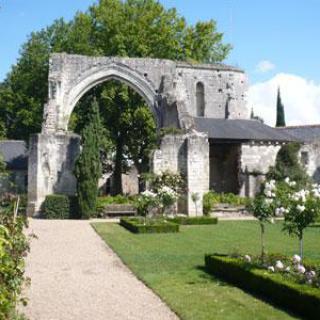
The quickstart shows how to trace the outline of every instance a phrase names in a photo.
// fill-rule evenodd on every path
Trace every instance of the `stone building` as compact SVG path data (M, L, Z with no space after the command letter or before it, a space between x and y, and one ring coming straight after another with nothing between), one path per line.
M4 161L6 165L7 175L1 178L0 179L0 194L6 192L14 191L20 193L26 193L27 191L28 160L27 147L24 141L3 140L5 141L0 141L0 156L2 156Z
M278 128L279 132L284 132L293 136L296 140L302 144L300 151L300 158L301 162L304 166L309 176L312 177L315 182L320 183L320 125L303 125L299 126L290 126L282 128Z
M154 152L151 167L156 174L166 170L182 173L186 178L187 195L182 206L184 212L190 215L196 214L192 198L193 193L199 194L200 198L197 208L202 208L202 195L211 188L221 192L232 192L244 195L253 195L267 170L274 162L281 144L294 140L291 135L267 126L255 120L251 120L246 102L247 79L245 73L237 68L221 64L191 64L167 60L136 58L104 57L91 57L76 55L61 54L51 55L49 66L49 83L48 102L45 106L42 132L30 138L29 175L29 215L37 214L46 195L53 193L75 194L76 182L73 173L74 162L80 151L80 140L78 135L68 132L69 120L75 106L84 94L98 84L113 79L120 81L130 86L142 96L154 115L158 130L164 127L180 128L185 133L178 135L168 135L162 138L159 149Z

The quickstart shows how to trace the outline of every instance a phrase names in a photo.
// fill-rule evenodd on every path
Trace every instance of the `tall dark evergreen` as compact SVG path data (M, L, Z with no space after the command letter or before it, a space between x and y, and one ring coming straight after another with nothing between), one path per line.
M282 127L286 126L285 117L284 107L281 99L280 88L278 88L277 99L277 114L276 123L276 127Z
M98 102L94 98L90 112L88 115L87 125L82 129L82 151L76 163L75 170L75 175L77 179L77 192L79 208L79 211L81 218L86 219L90 218L95 213L96 207L96 201L98 194L98 181L101 176L100 149L100 144L99 139L101 127Z

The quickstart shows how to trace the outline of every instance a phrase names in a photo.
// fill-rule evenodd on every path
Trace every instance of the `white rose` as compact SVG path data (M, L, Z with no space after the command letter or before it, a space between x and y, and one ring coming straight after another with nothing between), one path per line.
M300 256L295 254L292 259L294 264L299 264L301 261L301 257Z
M286 273L287 272L290 272L291 270L291 268L289 266L285 268Z
M298 273L303 274L304 274L306 270L304 266L299 264L299 265L296 266L296 269Z
M272 192L269 190L265 190L265 195L270 198L271 196L272 198Z
M268 269L268 271L272 272L276 271L275 270L273 266L269 266Z
M290 183L290 179L291 178L287 177L283 180L288 184Z
M265 199L265 201L269 206L273 201L273 199L269 198L271 199Z
M246 262L250 263L252 260L250 256L249 255L245 255L244 258Z
M283 270L284 268L284 267L283 263L279 260L277 262L276 260L275 268L278 270Z
M297 209L300 213L301 212L305 211L305 206L301 205L297 205Z

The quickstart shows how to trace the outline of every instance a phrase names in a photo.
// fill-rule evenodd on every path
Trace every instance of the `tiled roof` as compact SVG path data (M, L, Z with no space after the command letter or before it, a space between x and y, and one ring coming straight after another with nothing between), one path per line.
M293 136L298 140L302 142L311 142L318 139L320 140L320 125L303 125L299 126L290 126L276 129L280 131L278 132L284 132L289 134Z
M12 170L27 170L28 166L28 157L26 144L24 141L4 140L5 141L0 141L0 153L3 157L7 165L7 169Z
M194 118L196 129L201 132L207 133L210 138L218 140L228 140L251 141L262 141L281 142L285 142L296 141L296 138L286 132L283 132L272 127L266 125L256 120L252 120L234 119L236 120L226 119L204 118L196 117L198 118Z

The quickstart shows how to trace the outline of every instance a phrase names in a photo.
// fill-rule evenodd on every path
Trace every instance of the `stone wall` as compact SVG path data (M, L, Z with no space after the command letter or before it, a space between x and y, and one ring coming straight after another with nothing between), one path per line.
M183 202L180 199L178 209L180 213L186 213L190 216L202 215L202 200L203 194L209 190L209 143L206 135L197 133L189 133L191 134L179 135L167 135L163 138L159 149L155 151L153 158L153 172L157 174L167 171L174 173L179 173L186 178L187 191L185 196L183 196ZM192 193L198 194L200 200L195 204L192 200Z
M45 107L43 132L67 131L70 116L78 100L89 90L98 84L111 79L115 79L127 84L140 93L154 114L157 121L158 127L172 125L177 125L188 129L192 128L192 116L197 116L196 97L196 89L197 83L202 82L204 89L205 110L204 117L239 119L249 119L249 113L245 99L247 84L246 76L242 70L221 64L207 65L180 63L168 60L139 58L103 57L90 57L77 55L53 54L50 59L49 76L49 96L48 103Z
M73 134L36 134L31 136L30 140L29 151L28 180L28 200L29 204L28 211L29 214L35 214L39 213L40 207L47 194L59 193L63 194L74 195L76 191L76 180L73 172L75 163L80 151L80 136Z
M247 81L246 76L241 70L231 67L227 67L220 65L194 65L178 64L177 69L178 74L181 78L188 93L186 102L188 112L193 116L197 116L196 109L196 86L199 81L204 85L204 92L205 108L204 117L211 118L247 119L250 117L248 109L246 105L246 101Z
M303 166L305 166L307 172L310 177L312 177L315 182L320 183L320 142L318 141L313 141L315 142L305 144L301 146L300 153L300 159ZM307 160L307 163L304 162Z
M281 145L263 144L241 144L241 157L240 164L241 162L240 187L240 195L253 197L259 190L261 184L264 180L265 175L268 171L270 166L274 166L277 154L281 147Z
M44 108L42 134L31 137L29 165L29 191L30 211L38 212L40 206L46 195L57 192L71 194L75 192L76 182L72 172L75 160L79 152L79 137L68 133L68 125L71 114L76 104L86 92L98 84L112 79L120 81L130 86L144 98L154 115L158 129L167 126L174 126L182 128L191 133L182 136L164 137L159 151L155 152L153 165L156 172L167 170L183 173L187 177L188 187L188 193L186 201L186 210L191 216L196 214L195 207L191 200L192 193L198 193L202 199L202 194L208 190L209 184L209 146L207 137L194 131L194 122L193 117L197 115L197 108L196 87L200 81L203 88L205 105L204 116L209 117L237 119L249 119L249 114L245 101L245 94L247 87L246 77L243 71L237 68L220 64L207 65L180 63L168 60L137 58L107 57L91 57L61 53L52 55L49 62L49 83L48 102ZM202 201L198 205L200 214L202 212Z

